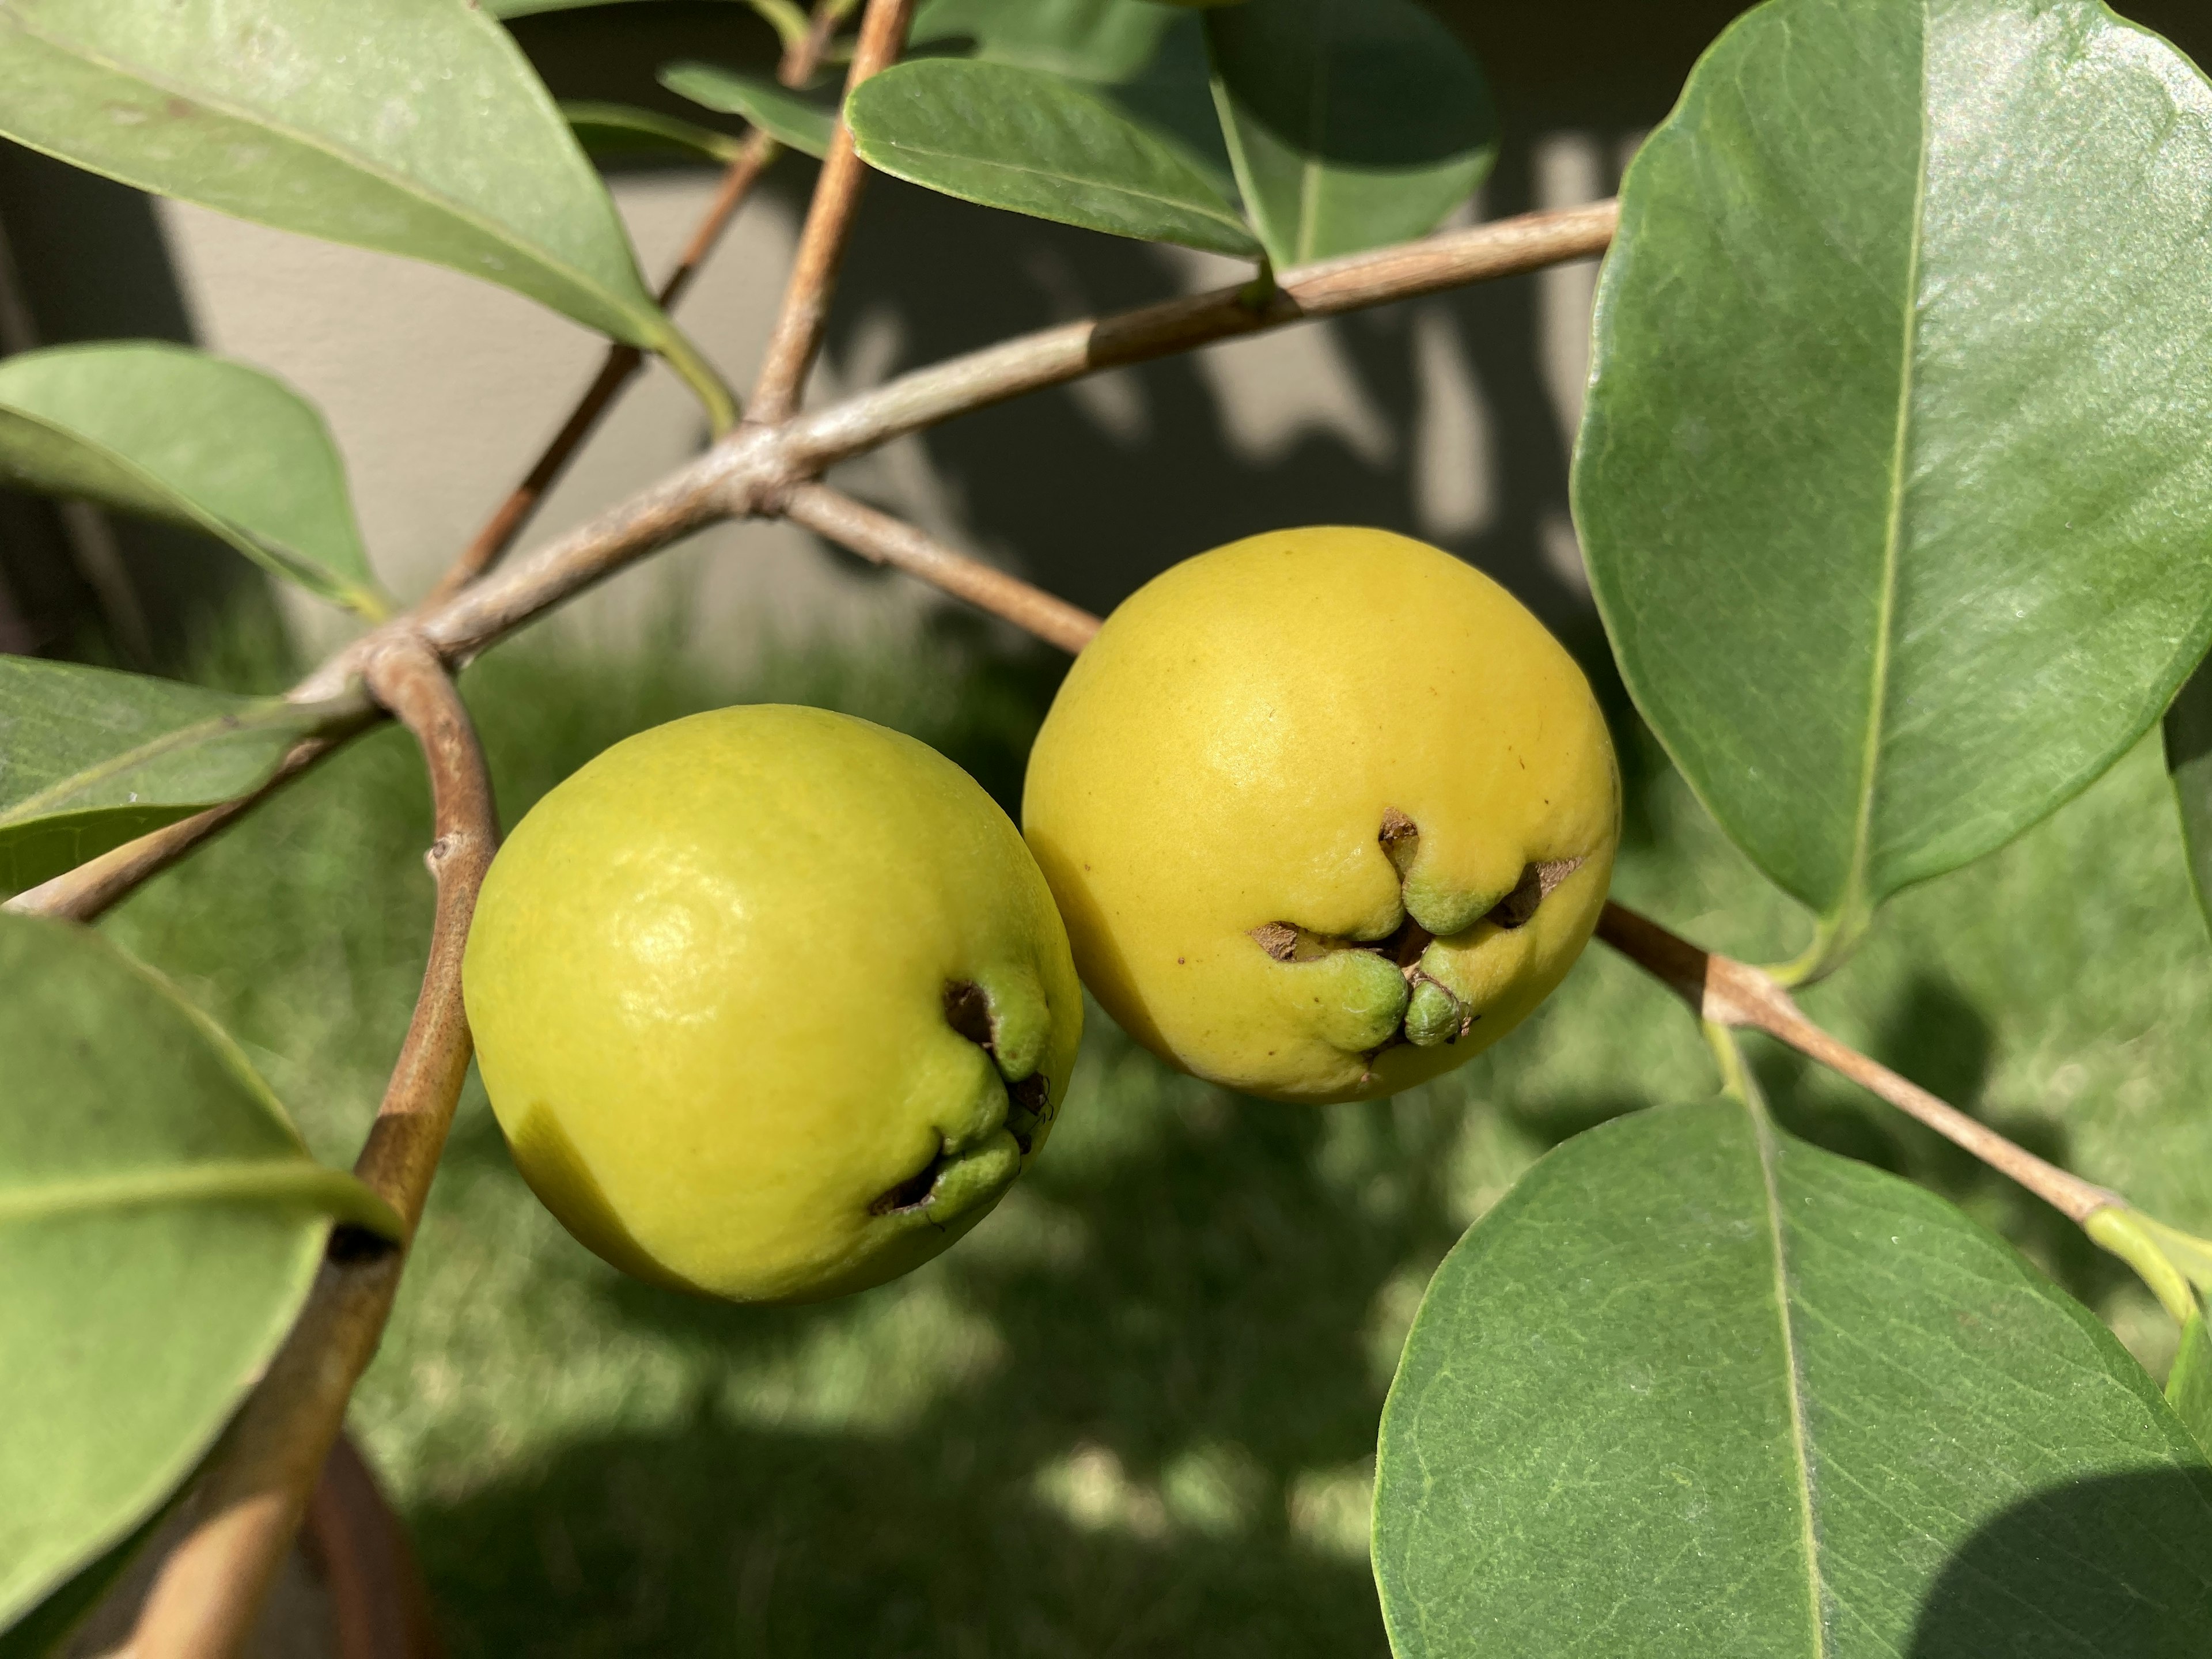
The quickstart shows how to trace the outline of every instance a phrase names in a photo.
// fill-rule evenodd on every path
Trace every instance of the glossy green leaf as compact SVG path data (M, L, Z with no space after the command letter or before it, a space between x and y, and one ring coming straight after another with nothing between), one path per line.
M675 155L700 158L726 165L735 159L742 147L741 140L697 125L635 106L603 101L563 101L559 108L588 154L599 159Z
M137 836L258 787L273 775L289 748L316 728L322 711L276 699L237 696L173 682L83 665L0 655L0 894L25 890Z
M2166 44L2087 0L1772 0L1730 27L1627 173L1620 232L1600 282L1594 374L1575 473L1574 503L1598 603L1636 702L1709 807L1768 874L1848 939L1888 894L1996 848L2094 779L2159 716L2212 632L2212 275L2203 231L2212 213L2212 87Z
M516 290L611 337L664 353L696 385L712 376L653 301L604 186L512 37L471 0L380 0L369 5L313 0L9 0L0 7L0 134L128 184L297 232L440 263Z
M307 1291L334 1219L397 1237L398 1218L353 1177L314 1164L279 1107L234 1046L165 985L88 929L49 920L0 915L0 1626L6 1628L139 1527L195 1465L279 1345Z
M851 94L846 112L861 157L886 173L963 199L1116 234L1176 243L1233 255L1257 256L1261 246L1217 185L1179 148L1121 112L1097 92L1047 72L938 58L902 64L870 79Z
M2212 670L2201 664L2177 696L2164 718L2163 736L2167 767L2175 793L2191 882L2200 908L2212 926Z
M390 607L371 574L355 521L342 460L318 410L279 380L246 366L163 342L59 346L0 361L0 479L19 487L84 499L202 531L233 546L276 574L373 618Z
M1272 258L1281 268L1404 240L1430 233L1477 189L1496 158L1498 125L1485 81L1451 31L1416 0L1266 0L1208 11L1204 22L1214 67L1215 97L1239 187Z
M2148 1377L2103 1326L1994 1236L1923 1188L1780 1135L1741 1105L1720 1100L1620 1118L1553 1151L1461 1242L1434 1278L1407 1341L1382 1421L1374 1527L1376 1569L1394 1650L1403 1659L1635 1655L1639 1659L1990 1659L1991 1655L2176 1659L2203 1653L2212 1609L2212 1469Z
M664 86L703 107L742 117L783 145L819 160L827 153L836 126L835 87L825 88L826 96L812 96L787 88L775 82L701 62L689 61L666 65L658 77Z
M1181 21L1173 8L1144 0L924 0L909 33L910 47L919 52L959 52L981 61L1035 69L1095 82L1123 82L1135 78L1154 58L1164 39Z

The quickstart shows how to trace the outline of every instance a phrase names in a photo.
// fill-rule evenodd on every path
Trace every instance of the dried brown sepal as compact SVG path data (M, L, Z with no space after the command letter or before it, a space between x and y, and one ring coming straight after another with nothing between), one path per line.
M1503 929L1514 930L1526 925L1533 918L1541 902L1577 868L1583 860L1578 859L1547 861L1526 865L1516 886L1483 918Z

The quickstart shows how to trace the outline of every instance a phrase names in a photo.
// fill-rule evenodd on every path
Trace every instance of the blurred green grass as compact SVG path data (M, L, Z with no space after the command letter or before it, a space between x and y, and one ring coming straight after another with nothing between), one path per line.
M1234 1098L1166 1071L1097 1015L1051 1153L969 1241L902 1284L818 1309L728 1310L630 1284L568 1240L524 1189L472 1081L392 1326L352 1419L414 1527L453 1655L1384 1655L1364 1541L1372 1433L1397 1347L1429 1273L1458 1234L1549 1146L1614 1114L1711 1090L1711 1061L1680 1006L1633 968L1597 946L1529 1025L1445 1081L1387 1103L1312 1110ZM2212 1231L2212 968L2154 748L2146 744L2083 797L2002 854L1898 901L1856 961L1806 1003L1840 1034L2022 1140L2182 1225ZM403 736L375 733L126 904L106 925L242 1040L326 1159L350 1159L405 1026L431 912L425 788ZM617 661L507 647L467 674L507 821L611 741L693 709L745 699L810 702L875 718L935 743L1009 804L1058 668L955 625L912 639L767 653L743 679L717 678L672 648ZM1864 1097L1762 1043L1755 1057L1781 1117L1801 1134L1927 1182L2006 1233L2101 1312L2155 1370L2172 1345L2154 1304L2054 1215ZM1644 738L1626 744L1632 810L1616 893L1705 944L1764 960L1795 953L1806 925L1735 853ZM215 678L275 684L280 665L233 649Z

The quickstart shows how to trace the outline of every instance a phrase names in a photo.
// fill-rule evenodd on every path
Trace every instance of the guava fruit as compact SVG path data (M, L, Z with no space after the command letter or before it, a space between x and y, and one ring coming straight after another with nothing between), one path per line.
M1580 668L1531 613L1492 580L1437 549L1379 530L1318 526L1255 536L1177 564L1126 599L1079 655L1046 719L1030 759L1024 803L1024 831L1063 913L1083 981L1122 1027L1175 1065L1227 1087L1286 1101L1333 1102L1389 1095L1457 1066L1511 1030L1560 981L1582 950L1603 905L1618 838L1620 786L1607 726Z
M485 879L464 961L465 996L484 1085L520 1170L540 1198L581 1243L641 1279L745 1303L814 1300L881 1284L939 1253L986 1214L1042 1146L1060 1104L1080 1035L1081 993L1051 896L1014 826L971 778L923 744L860 720L807 708L758 704L682 719L612 746L545 796L517 826Z

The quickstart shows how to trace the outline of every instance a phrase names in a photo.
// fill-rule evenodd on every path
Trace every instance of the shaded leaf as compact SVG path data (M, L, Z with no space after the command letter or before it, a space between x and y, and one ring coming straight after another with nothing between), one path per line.
M276 574L373 618L390 607L371 574L355 521L342 460L319 411L283 383L257 369L165 342L57 346L0 361L0 479L23 488L80 498L191 527L226 542Z
M1093 88L1041 71L939 58L902 64L865 82L848 100L847 114L861 157L886 173L961 198L1111 234L1176 243L1233 255L1256 256L1261 246L1218 185L1176 146L1121 113Z
M2176 798L2192 886L2200 908L2212 925L2212 670L2201 664L2176 696L2164 718L2163 736L2167 767Z
M699 157L725 165L735 159L743 146L740 140L700 125L639 107L609 102L578 100L562 102L559 107L586 152L598 158L678 155Z
M1453 33L1416 0L1266 0L1208 11L1204 24L1212 58L1217 106L1243 198L1275 264L1285 267L1405 240L1430 233L1477 189L1496 159L1498 125L1486 82Z
M0 1373L0 1626L4 1629L137 1528L193 1468L276 1350L307 1293L333 1219L398 1236L398 1218L352 1176L317 1165L241 1054L165 985L87 928L47 920L0 914L0 1349L15 1358Z
M1382 1422L1374 1554L1393 1649L1402 1656L1637 1654L1640 1659L1913 1655L1915 1659L2098 1653L2154 1659L2201 1653L2212 1605L2212 1469L2142 1370L2100 1323L1993 1235L1921 1188L1780 1135L1741 1105L1721 1101L1639 1113L1583 1134L1549 1154L1461 1242L1434 1278L1408 1340Z
M439 263L510 288L616 338L662 352L694 382L703 368L647 291L612 203L526 58L494 17L466 0L382 0L370 6L277 0L9 0L0 10L0 134L133 185L288 229Z
M687 61L665 66L659 77L664 86L707 109L741 116L779 143L818 160L827 153L836 125L836 82L824 88L825 96L812 95L787 88L775 82L701 62Z
M2166 43L2084 0L1773 0L1728 31L1628 172L1620 233L1601 279L1593 381L1576 465L1575 507L1600 607L1635 699L1700 796L1767 873L1848 939L1888 894L1998 847L2100 775L2163 710L2212 634L2212 276L2202 231L2212 211L2212 88Z
M150 830L254 790L269 779L292 745L318 727L320 711L275 698L248 698L105 669L14 656L0 656L0 893L23 890Z

